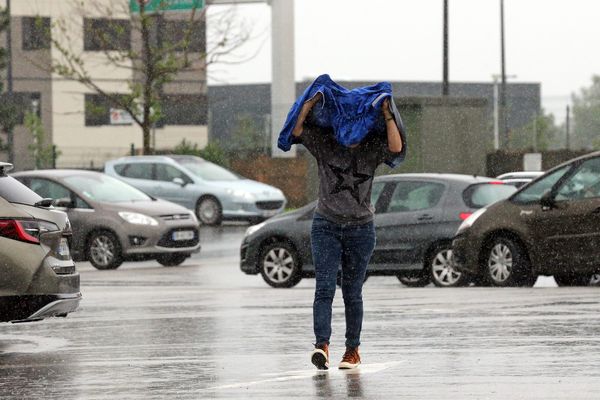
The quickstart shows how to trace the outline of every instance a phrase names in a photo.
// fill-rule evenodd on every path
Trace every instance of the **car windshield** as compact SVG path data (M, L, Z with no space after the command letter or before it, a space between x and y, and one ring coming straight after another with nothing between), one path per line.
M41 200L41 197L17 180L11 177L3 176L5 177L0 177L0 196L9 202L32 205Z
M202 160L190 159L182 159L177 161L187 168L190 172L204 180L213 181L232 181L241 179L237 175L226 169L210 162Z
M137 189L115 178L101 174L96 175L77 175L68 177L63 180L74 188L85 198L95 201L113 203L123 202L144 201L152 200L149 196Z
M518 203L527 203L540 201L543 195L555 185L559 180L562 177L570 170L571 166L565 166L553 172L541 179L525 188L514 197L513 200Z
M482 183L478 184L472 185L466 189L463 195L465 203L471 208L481 208L489 205L497 201L507 198L514 193L517 189L515 186L506 184L498 184Z

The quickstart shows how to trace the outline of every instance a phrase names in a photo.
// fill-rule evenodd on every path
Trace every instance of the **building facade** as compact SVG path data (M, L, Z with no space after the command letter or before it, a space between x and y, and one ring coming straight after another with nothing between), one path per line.
M13 85L15 96L20 102L19 122L14 135L14 157L16 169L27 169L35 166L31 149L32 135L22 123L26 111L38 113L43 123L47 143L55 145L59 155L56 159L56 167L83 167L101 168L105 160L129 154L132 149L141 149L143 137L141 129L103 97L82 84L62 77L52 71L53 60L61 60L61 53L49 38L48 33L63 46L68 46L72 54L80 54L90 79L105 92L116 95L129 94L131 81L142 79L134 61L125 60L118 66L110 57L125 49L141 49L141 35L132 26L133 17L129 10L129 0L97 0L83 7L73 0L13 0L11 5ZM161 104L162 118L153 130L151 144L154 149L172 148L184 139L203 148L208 140L208 108L205 64L201 56L197 56L198 63L162 86ZM161 34L154 33L155 37L181 36L182 29L189 23L189 12L165 13ZM202 17L192 25L189 51L198 55L204 54L206 50L205 21ZM6 36L0 36L1 43L6 43ZM0 0L0 7L5 7L5 0ZM111 10L108 15L100 10Z

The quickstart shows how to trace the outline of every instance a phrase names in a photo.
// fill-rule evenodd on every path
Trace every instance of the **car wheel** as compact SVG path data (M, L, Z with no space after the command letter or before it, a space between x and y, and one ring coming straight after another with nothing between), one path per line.
M530 265L525 252L521 245L514 240L506 237L495 237L487 247L485 255L484 275L486 280L493 286L532 286L535 281L532 274Z
M428 285L431 281L429 275L421 272L415 274L398 274L396 275L399 281L404 285L408 287L424 287Z
M158 263L164 266L168 267L173 266L177 266L183 263L190 255L186 253L169 253L165 254L158 255L156 259Z
M469 279L465 274L458 271L454 268L451 245L449 244L441 244L436 246L427 258L425 262L425 267L429 272L432 282L438 287L451 287L464 286L469 283Z
M580 274L569 272L570 273L557 274L553 276L558 286L562 287L575 286L586 286L591 285L592 280L594 275L590 274Z
M100 270L116 269L122 264L123 260L120 243L117 238L112 232L106 231L98 231L93 233L88 240L86 250L87 258L94 267Z
M263 278L270 286L278 288L287 288L295 286L301 279L301 270L298 256L295 250L292 246L284 242L276 242L265 247L261 254L260 263L260 271Z
M590 279L589 285L592 286L600 286L600 274L593 274Z
M200 222L205 225L212 226L217 226L221 224L222 220L222 209L221 205L217 199L213 197L204 197L198 201L196 208L196 214Z

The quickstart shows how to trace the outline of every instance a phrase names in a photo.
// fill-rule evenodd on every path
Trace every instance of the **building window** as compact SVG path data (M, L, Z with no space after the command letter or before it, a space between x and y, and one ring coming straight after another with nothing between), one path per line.
M112 101L101 95L97 94L85 94L85 126L94 126L111 125L111 121L110 112L111 108L121 109L118 105L113 103Z
M51 45L51 19L44 17L22 17L22 49L28 51L33 50L50 49Z
M13 106L15 111L14 115L16 124L21 126L24 122L26 112L36 113L38 117L41 117L41 97L40 93L34 92L15 92L10 96L6 93L0 93L0 103L8 104Z
M190 31L190 21L172 20L167 20L169 19L163 21L162 29L164 34L163 36L165 41L164 45L169 46L175 46L175 49L179 51L183 51L183 43L186 37L186 34L189 34L189 42L187 48L189 52L206 53L206 38L205 21L193 21Z
M204 94L176 94L171 95L164 95L162 102L163 124L168 125L206 125L208 112L207 103L207 96Z
M84 51L108 51L112 50L121 51L126 51L131 49L131 24L130 20L124 19L98 19L84 18Z

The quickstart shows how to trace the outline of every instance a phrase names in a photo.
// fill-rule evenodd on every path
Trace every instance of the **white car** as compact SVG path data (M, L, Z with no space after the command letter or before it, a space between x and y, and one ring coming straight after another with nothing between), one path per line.
M109 161L105 164L104 172L122 180L152 196L174 202L194 211L201 223L208 225L218 225L224 220L245 220L256 223L282 212L285 208L287 201L281 190L272 186L244 178L226 169L199 157L184 155L171 155L167 156L131 156Z

